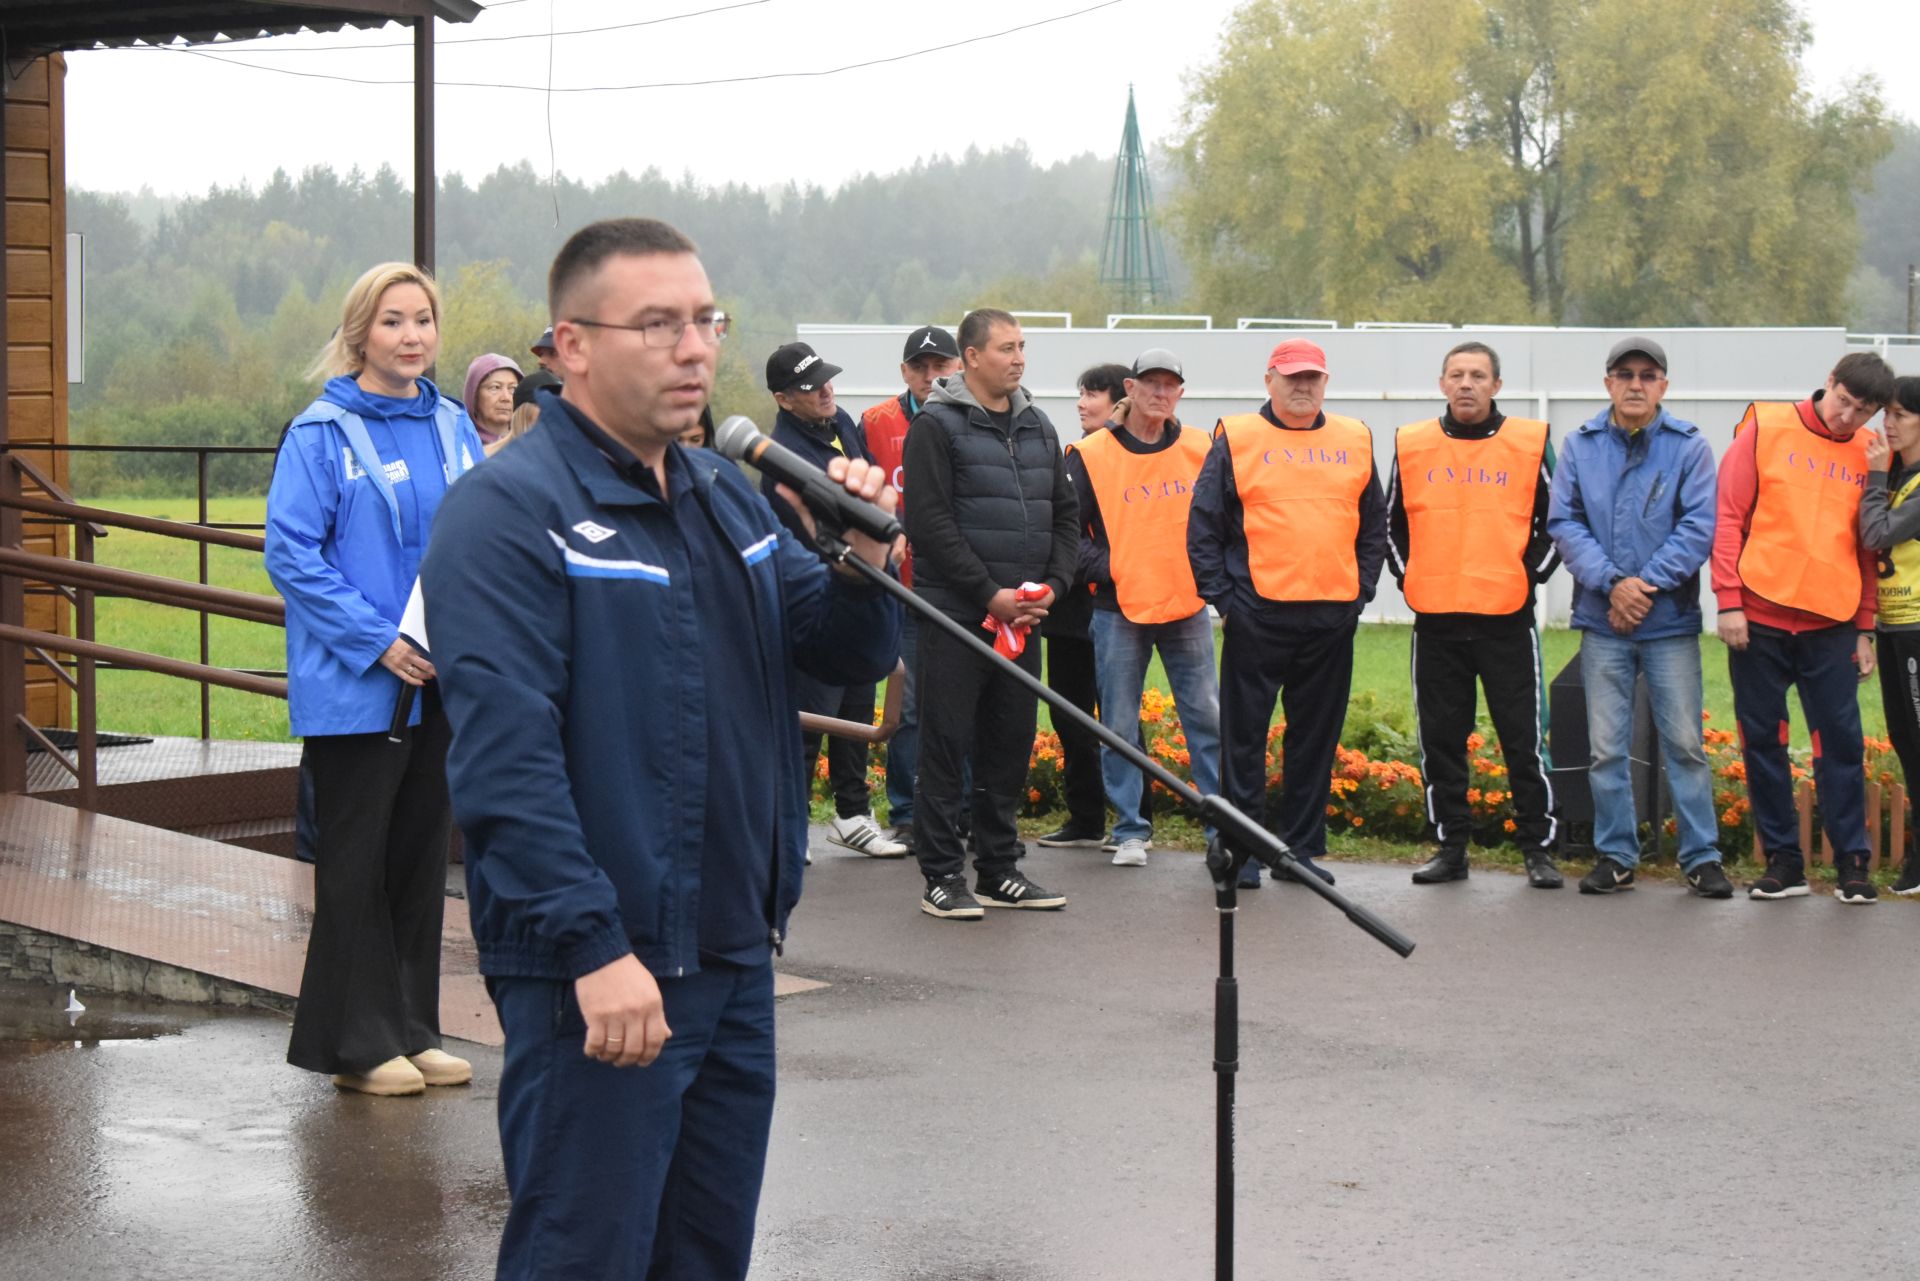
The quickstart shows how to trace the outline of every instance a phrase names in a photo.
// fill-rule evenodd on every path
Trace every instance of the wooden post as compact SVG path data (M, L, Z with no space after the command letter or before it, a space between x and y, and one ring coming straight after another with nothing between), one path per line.
M1904 862L1906 855L1905 841L1907 824L1906 795L1903 783L1897 782L1890 785L1888 859Z
M1881 785L1870 780L1866 786L1866 828L1869 845L1869 872L1877 871L1880 864L1881 852L1882 805L1883 801Z
M1813 841L1813 808L1814 790L1811 780L1802 780L1796 789L1795 797L1798 820L1800 844L1805 862L1810 865L1815 861L1817 854Z

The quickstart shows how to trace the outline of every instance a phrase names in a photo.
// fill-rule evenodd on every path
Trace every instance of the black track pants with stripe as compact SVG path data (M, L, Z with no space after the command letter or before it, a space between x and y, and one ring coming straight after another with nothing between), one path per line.
M1414 632L1411 663L1428 819L1442 849L1465 850L1472 830L1472 815L1467 793L1470 787L1511 792L1517 829L1514 835L1523 850L1551 850L1557 833L1542 726L1546 695L1536 632L1529 626L1460 636ZM1471 779L1466 742L1475 725L1477 684L1483 687L1508 776Z

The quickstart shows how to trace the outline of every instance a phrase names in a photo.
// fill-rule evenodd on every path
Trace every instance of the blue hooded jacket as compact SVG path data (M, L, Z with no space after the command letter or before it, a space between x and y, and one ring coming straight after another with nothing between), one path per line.
M423 377L417 396L404 400L367 393L349 376L330 379L319 398L296 416L281 444L268 496L265 565L285 604L291 730L297 736L378 732L389 727L401 681L377 662L393 641L416 578L435 514L450 483L485 455L467 413ZM418 724L418 702L409 723Z
M1621 578L1638 576L1658 590L1649 613L1630 638L1641 641L1701 632L1700 571L1711 553L1715 524L1716 470L1711 447L1694 424L1670 416L1663 406L1654 422L1633 435L1611 424L1611 409L1604 410L1565 438L1553 482L1547 528L1576 584L1571 624L1578 629L1612 633L1608 618L1611 587Z

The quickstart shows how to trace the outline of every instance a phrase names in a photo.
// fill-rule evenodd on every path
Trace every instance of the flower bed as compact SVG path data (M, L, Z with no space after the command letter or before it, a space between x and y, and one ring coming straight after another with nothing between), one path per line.
M1401 716L1367 692L1350 701L1342 747L1337 748L1327 812L1330 829L1360 832L1389 841L1415 844L1426 838L1426 820L1417 745ZM1754 843L1745 767L1736 734L1707 725L1704 743L1714 778L1714 801L1720 829L1720 849L1729 860L1750 857ZM1512 797L1506 781L1509 773L1496 745L1476 731L1469 735L1469 803L1480 841L1494 841L1515 831ZM1141 728L1148 754L1178 777L1191 782L1191 757L1169 694L1150 687L1141 698ZM1030 755L1024 815L1033 817L1064 810L1064 758L1057 733L1044 729L1036 735ZM1865 739L1867 781L1880 785L1883 808L1889 804L1888 787L1899 780L1897 760L1887 739ZM1283 723L1269 731L1266 756L1269 795L1277 792L1283 768ZM877 745L870 754L869 781L876 797L885 796L885 747ZM814 799L830 802L824 752L815 770ZM1811 776L1804 754L1795 753L1791 769L1796 783ZM1674 820L1665 820L1666 835L1675 833ZM1154 792L1165 797L1168 789L1156 781Z

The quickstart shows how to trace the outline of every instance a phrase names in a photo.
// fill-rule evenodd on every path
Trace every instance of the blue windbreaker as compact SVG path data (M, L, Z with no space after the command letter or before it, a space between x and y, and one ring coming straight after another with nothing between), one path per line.
M1553 481L1547 529L1576 583L1571 625L1579 629L1611 632L1608 615L1611 586L1622 577L1639 576L1658 590L1650 612L1631 638L1649 640L1702 631L1700 571L1711 553L1715 523L1716 471L1711 447L1694 424L1671 417L1663 407L1654 423L1632 435L1610 425L1611 410L1604 410L1565 438Z
M633 953L657 977L698 970L709 717L743 718L764 727L764 754L756 768L774 794L772 926L782 934L799 893L807 841L807 803L791 683L796 668L827 684L857 684L884 678L899 652L900 608L889 596L843 579L789 533L739 470L709 451L671 446L669 465L749 571L760 662L722 685L707 684L690 562L669 507L614 468L556 398L543 397L537 428L454 489L442 512L421 576L434 657L453 730L447 774L454 814L466 838L470 917L483 974L573 979Z
M485 456L476 431L463 409L421 378L418 396L405 400L373 395L345 376L329 380L320 396L294 419L281 444L268 497L265 563L270 579L286 601L286 634L291 730L297 736L378 732L389 727L401 681L377 662L394 640L426 546L431 524L450 482ZM417 701L410 723L418 724Z

